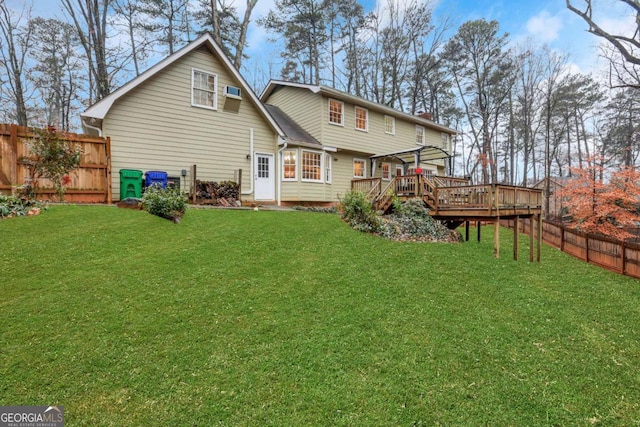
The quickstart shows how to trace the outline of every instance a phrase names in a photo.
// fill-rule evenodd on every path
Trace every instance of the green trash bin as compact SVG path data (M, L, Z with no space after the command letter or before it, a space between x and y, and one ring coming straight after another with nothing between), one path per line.
M123 200L127 198L140 198L142 195L142 180L143 172L139 170L135 170L121 169L119 173L120 173L120 200Z

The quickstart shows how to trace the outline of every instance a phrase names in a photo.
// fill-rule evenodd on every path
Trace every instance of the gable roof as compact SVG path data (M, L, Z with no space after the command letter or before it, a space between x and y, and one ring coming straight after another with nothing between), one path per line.
M315 85L275 80L271 80L261 94L260 98L263 102L267 102L271 94L280 87L290 87L309 90L313 93L319 93L325 96L367 108L371 110L375 111L407 121L438 131L454 135L458 133L456 130L436 123L423 117L402 112L390 107L370 101L323 85Z
M162 70L201 47L206 47L220 60L223 65L233 76L240 83L243 93L247 94L260 113L279 136L283 137L285 134L244 79L209 33L204 34L166 58L156 64L122 86L101 100L95 103L80 114L83 119L87 118L100 120L104 119L115 102L122 97L126 96L129 92L151 79Z

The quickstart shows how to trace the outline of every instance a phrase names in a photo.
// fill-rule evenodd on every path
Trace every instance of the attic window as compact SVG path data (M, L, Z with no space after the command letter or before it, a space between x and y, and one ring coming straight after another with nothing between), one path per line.
M217 109L217 75L196 69L192 69L192 89L191 104L194 106L212 109Z
M226 94L234 97L241 98L241 89L237 87L227 85L226 88Z

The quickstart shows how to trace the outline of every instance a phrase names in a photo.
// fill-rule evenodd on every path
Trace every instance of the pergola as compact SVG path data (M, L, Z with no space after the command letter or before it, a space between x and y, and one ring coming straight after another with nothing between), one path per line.
M440 147L431 145L424 145L413 148L410 148L392 152L380 154L377 154L370 156L370 169L373 173L376 167L377 160L395 160L399 161L404 165L413 163L417 169L422 161L431 161L444 159L448 159L448 170L451 170L452 155Z

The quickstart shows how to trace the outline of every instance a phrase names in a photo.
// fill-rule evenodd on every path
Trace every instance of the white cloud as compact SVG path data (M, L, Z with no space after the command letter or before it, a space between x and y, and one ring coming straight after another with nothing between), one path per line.
M549 42L558 38L559 33L563 26L562 20L557 16L552 16L548 11L544 10L538 14L530 18L527 22L526 27L528 34L543 42Z

